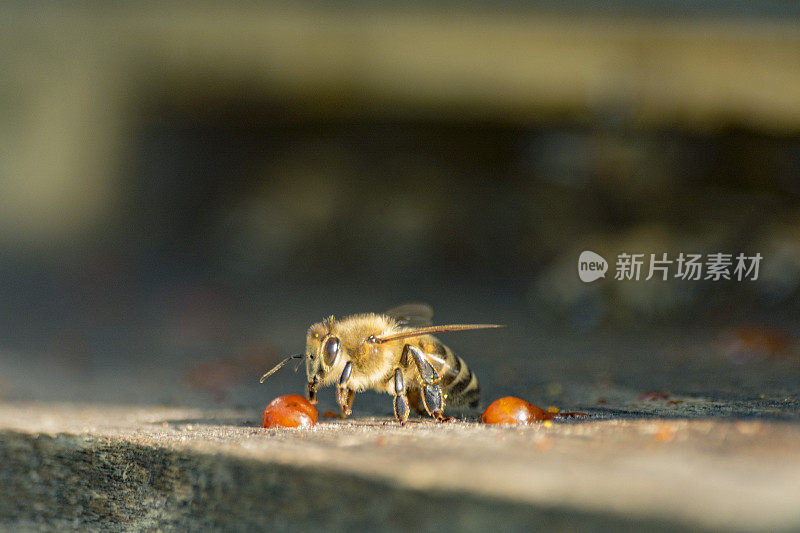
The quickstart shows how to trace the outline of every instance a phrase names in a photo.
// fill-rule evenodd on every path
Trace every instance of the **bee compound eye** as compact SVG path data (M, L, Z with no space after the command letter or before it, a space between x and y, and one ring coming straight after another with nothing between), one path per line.
M333 366L338 356L340 348L340 340L336 337L329 337L325 342L322 352L323 358L324 363L328 366Z

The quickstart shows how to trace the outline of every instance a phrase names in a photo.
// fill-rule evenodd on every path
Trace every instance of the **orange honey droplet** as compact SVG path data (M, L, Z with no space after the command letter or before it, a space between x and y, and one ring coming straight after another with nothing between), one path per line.
M539 421L549 420L555 417L555 413L550 413L524 400L514 397L509 396L496 400L490 404L484 412L481 418L482 422L488 424L526 424Z
M310 403L307 399L299 395L293 394L278 397L269 403L264 410L262 417L262 427L267 428L278 427L301 428L310 427L316 424L318 419L318 413L316 407Z

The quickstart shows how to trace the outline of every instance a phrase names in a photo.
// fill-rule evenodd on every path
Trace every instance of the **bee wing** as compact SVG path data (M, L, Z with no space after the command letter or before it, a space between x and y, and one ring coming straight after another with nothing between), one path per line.
M419 302L412 302L403 304L388 310L385 314L395 319L400 326L407 327L421 327L431 325L434 312L431 306L427 304Z

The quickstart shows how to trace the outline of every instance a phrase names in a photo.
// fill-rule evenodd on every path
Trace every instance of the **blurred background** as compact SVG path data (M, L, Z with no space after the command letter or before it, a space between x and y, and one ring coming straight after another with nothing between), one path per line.
M138 3L11 3L0 7L0 307L0 398L181 404L229 404L256 409L277 394L303 391L304 377L286 370L261 387L256 379L285 354L302 350L306 326L330 314L379 311L412 299L432 303L439 322L500 322L510 326L501 332L468 333L445 340L473 366L490 398L510 394L585 407L654 389L695 396L760 401L765 413L782 415L776 404L799 387L800 283L800 5L786 1L612 2L430 2L401 8L383 2L182 4ZM758 281L614 281L614 258L620 253L760 253L763 257ZM577 257L588 248L612 262L608 279L585 285L577 277ZM387 398L373 400L377 412L392 411Z

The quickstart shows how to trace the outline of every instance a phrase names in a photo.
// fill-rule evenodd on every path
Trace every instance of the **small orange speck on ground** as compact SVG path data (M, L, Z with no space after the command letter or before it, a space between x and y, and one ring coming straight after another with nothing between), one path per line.
M660 424L656 430L655 437L658 442L667 442L673 439L674 435L674 431L673 427L667 424Z
M326 418L337 418L338 416L337 414L332 411L328 410L329 411L325 411L323 415Z
M607 402L608 401L604 398L599 398L597 401L598 404L606 404Z
M757 325L744 325L722 333L718 342L722 353L729 361L738 364L749 363L767 359L773 360L788 357L797 352L792 349L798 341L788 333L776 328Z
M560 409L554 406L550 406L546 410L550 413L555 413L553 414L559 413Z
M553 426L553 422L551 420L547 420L543 422L543 426L546 428L549 428Z
M658 391L650 391L641 394L637 397L639 401L648 401L669 400L669 394L664 392Z

